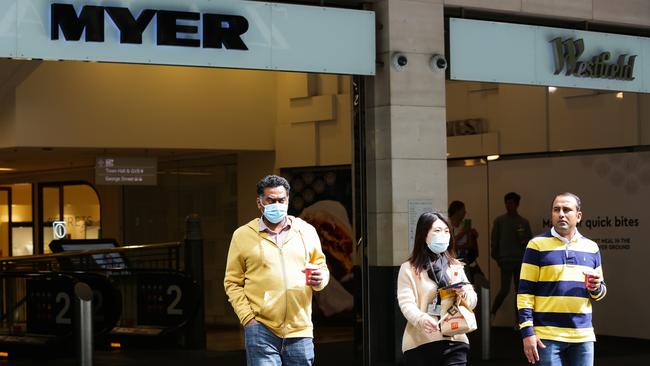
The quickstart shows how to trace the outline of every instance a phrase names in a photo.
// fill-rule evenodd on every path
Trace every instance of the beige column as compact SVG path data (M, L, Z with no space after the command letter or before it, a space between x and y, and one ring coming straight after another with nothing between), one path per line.
M433 210L446 211L447 199L446 125L445 116L445 72L431 67L430 60L434 54L444 54L444 17L442 0L385 0L374 3L377 19L377 75L370 79L367 88L367 126L368 226L368 253L370 266L397 266L408 258L409 200L432 200ZM397 52L402 54L409 60L401 72L392 65L392 58Z

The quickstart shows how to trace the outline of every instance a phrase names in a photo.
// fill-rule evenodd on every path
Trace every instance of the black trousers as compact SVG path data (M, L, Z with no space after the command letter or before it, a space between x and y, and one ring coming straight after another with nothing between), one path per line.
M514 293L517 293L521 267L521 262L504 262L499 264L501 271L501 286L499 291L495 298L491 311L494 315L498 311L511 289L511 277L514 283ZM515 318L518 319L516 304L516 296L515 298L514 308Z
M467 365L468 356L470 348L468 343L443 340L424 344L416 348L404 352L403 363L404 366L462 366Z

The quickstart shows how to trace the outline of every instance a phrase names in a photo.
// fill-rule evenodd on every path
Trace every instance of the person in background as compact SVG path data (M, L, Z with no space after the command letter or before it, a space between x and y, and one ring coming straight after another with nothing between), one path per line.
M449 337L443 337L439 329L440 309L439 288L452 284L468 281L463 268L463 264L454 257L454 241L450 234L450 226L440 214L428 212L421 215L417 223L412 254L406 262L402 264L399 271L397 289L397 299L401 310L407 321L402 341L403 361L406 366L431 365L466 365L469 352L469 342L465 333ZM466 284L456 289L456 296L462 296L472 309L476 306L477 296L471 284Z
M517 213L521 198L516 192L509 192L504 197L504 203L507 212L494 220L491 236L491 257L496 260L501 272L501 284L500 289L492 305L491 312L492 319L494 319L497 312L510 291L511 284L510 280L513 279L515 291L518 288L519 276L522 260L527 243L532 238L532 234L529 221ZM515 318L517 317L515 307Z
M556 196L552 204L552 230L530 240L525 251L517 295L517 303L524 353L528 361L533 364L538 363L543 366L591 366L594 362L594 347L595 337L592 321L592 310L591 301L603 300L607 292L604 281L600 254L598 245L580 234L576 228L582 217L580 197L572 193L566 192Z
M233 234L227 258L224 285L226 293L244 329L245 348L248 366L280 365L311 366L314 361L313 328L311 317L312 291L320 291L328 284L329 274L319 238L314 227L301 219L287 215L290 186L286 179L270 174L257 183L257 205L261 216L238 228Z
M489 282L480 268L477 261L479 253L478 244L478 232L472 226L471 219L465 219L466 215L466 207L463 201L456 200L451 202L448 209L448 213L451 226L455 241L456 258L465 264L465 272L470 282L474 283L482 287L489 287Z

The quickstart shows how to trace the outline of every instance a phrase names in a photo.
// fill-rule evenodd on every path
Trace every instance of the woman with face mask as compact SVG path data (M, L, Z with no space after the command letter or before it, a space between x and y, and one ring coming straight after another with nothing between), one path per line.
M462 263L455 258L454 241L449 224L439 213L430 212L422 214L417 222L413 250L408 260L401 265L398 277L397 299L401 310L407 320L407 325L404 332L402 346L404 364L408 366L431 365L466 365L469 352L469 343L466 335L462 334L448 337L442 335L438 323L440 319L440 302L438 294L438 288L462 282L468 283ZM476 306L477 295L470 283L455 289L457 296L461 296L472 309Z

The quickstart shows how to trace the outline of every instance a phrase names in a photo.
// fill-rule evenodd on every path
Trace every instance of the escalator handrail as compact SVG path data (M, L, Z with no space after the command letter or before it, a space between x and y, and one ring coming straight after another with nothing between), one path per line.
M131 251L180 248L183 244L183 242L167 242L169 243L149 244L124 246L120 247L103 249L81 250L62 253L56 253L35 255L4 257L0 258L0 264L6 264L50 261L53 259L86 256L96 254L121 253L127 253Z

